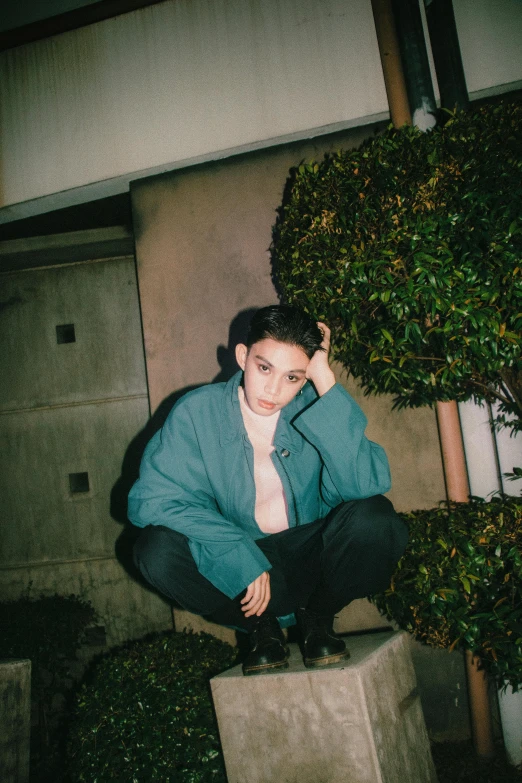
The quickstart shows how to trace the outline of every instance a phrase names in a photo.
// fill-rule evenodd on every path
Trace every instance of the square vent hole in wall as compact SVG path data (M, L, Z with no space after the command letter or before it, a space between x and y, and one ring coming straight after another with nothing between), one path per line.
M88 493L90 489L89 480L89 476L87 472L81 472L77 473L69 473L69 487L72 494Z
M72 343L76 341L74 324L64 324L60 325L56 325L56 329L57 343L60 344Z

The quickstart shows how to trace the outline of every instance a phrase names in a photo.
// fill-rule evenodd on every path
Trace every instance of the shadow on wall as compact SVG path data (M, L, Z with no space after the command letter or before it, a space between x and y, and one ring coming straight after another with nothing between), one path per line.
M286 299L285 290L281 283L279 276L277 252L277 248L279 241L281 226L285 218L285 210L291 200L292 192L300 165L305 162L303 158L296 166L290 168L287 179L284 186L281 204L276 210L276 221L272 229L272 240L270 246L270 258L271 280L277 294L282 304L286 303Z
M134 565L132 554L132 547L141 530L129 522L127 515L127 497L132 486L139 476L139 469L142 456L147 444L152 437L163 425L175 403L187 393L205 384L196 384L174 392L164 399L146 425L134 438L128 446L122 464L121 474L111 491L110 510L112 518L124 526L115 544L115 553L118 560L132 578L148 589L152 589L144 580ZM237 344L245 342L250 322L257 308L250 308L239 313L232 321L229 328L228 346L219 345L217 349L217 360L221 370L209 383L227 382L239 369L235 357L235 351Z

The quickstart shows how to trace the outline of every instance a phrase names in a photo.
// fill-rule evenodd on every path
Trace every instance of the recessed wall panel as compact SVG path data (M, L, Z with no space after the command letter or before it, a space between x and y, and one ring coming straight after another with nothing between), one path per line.
M143 358L139 308L133 257L115 260L80 264L5 275L0 277L2 307L0 311L0 349L2 357L2 370L0 374L0 410L14 410L147 393Z
M147 422L148 404L146 397L110 403L86 405L0 415L0 426L2 433L2 469L0 473L0 496L2 500L2 566L47 561L78 560L84 558L114 556L115 542L124 527L111 517L111 498L114 488L121 476L122 466L125 460L124 484L128 485L138 469L139 454L132 455L132 443ZM88 473L88 491L71 492L70 474L82 475Z

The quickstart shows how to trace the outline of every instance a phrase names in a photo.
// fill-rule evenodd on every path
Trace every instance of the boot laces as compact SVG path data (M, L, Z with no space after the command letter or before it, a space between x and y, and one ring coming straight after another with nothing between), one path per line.
M311 610L306 609L302 609L300 614L306 635L316 632L332 634L333 632L333 623L334 617L317 613Z
M279 639L281 634L279 624L276 618L272 615L265 613L260 616L256 623L252 632L252 636L256 643L258 643L264 639L271 638Z

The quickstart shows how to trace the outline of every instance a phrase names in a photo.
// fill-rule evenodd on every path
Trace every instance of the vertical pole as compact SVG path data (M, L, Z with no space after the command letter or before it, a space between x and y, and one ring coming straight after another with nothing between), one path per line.
M466 666L468 690L474 746L478 756L485 759L494 757L494 747L492 722L488 691L488 681L485 671L480 668L480 659L467 649L466 654Z
M391 4L391 0L372 0L372 8L385 84L392 123L396 129L406 124L411 125L411 116L396 30Z
M392 6L400 49L413 124L421 130L425 131L436 125L437 119L436 115L437 111L419 4L419 0L392 0Z
M469 485L458 408L456 401L450 402L437 402L436 410L439 434L441 445L443 465L448 499L455 502L469 502Z
M441 98L441 106L450 109L466 110L469 106L469 99L462 60L452 0L424 0L430 40Z
M456 502L469 502L469 487L462 436L456 400L450 402L437 402L437 417L448 500ZM490 758L494 753L493 732L486 674L480 667L480 659L468 650L466 654L466 669L473 739L476 754L482 758Z

